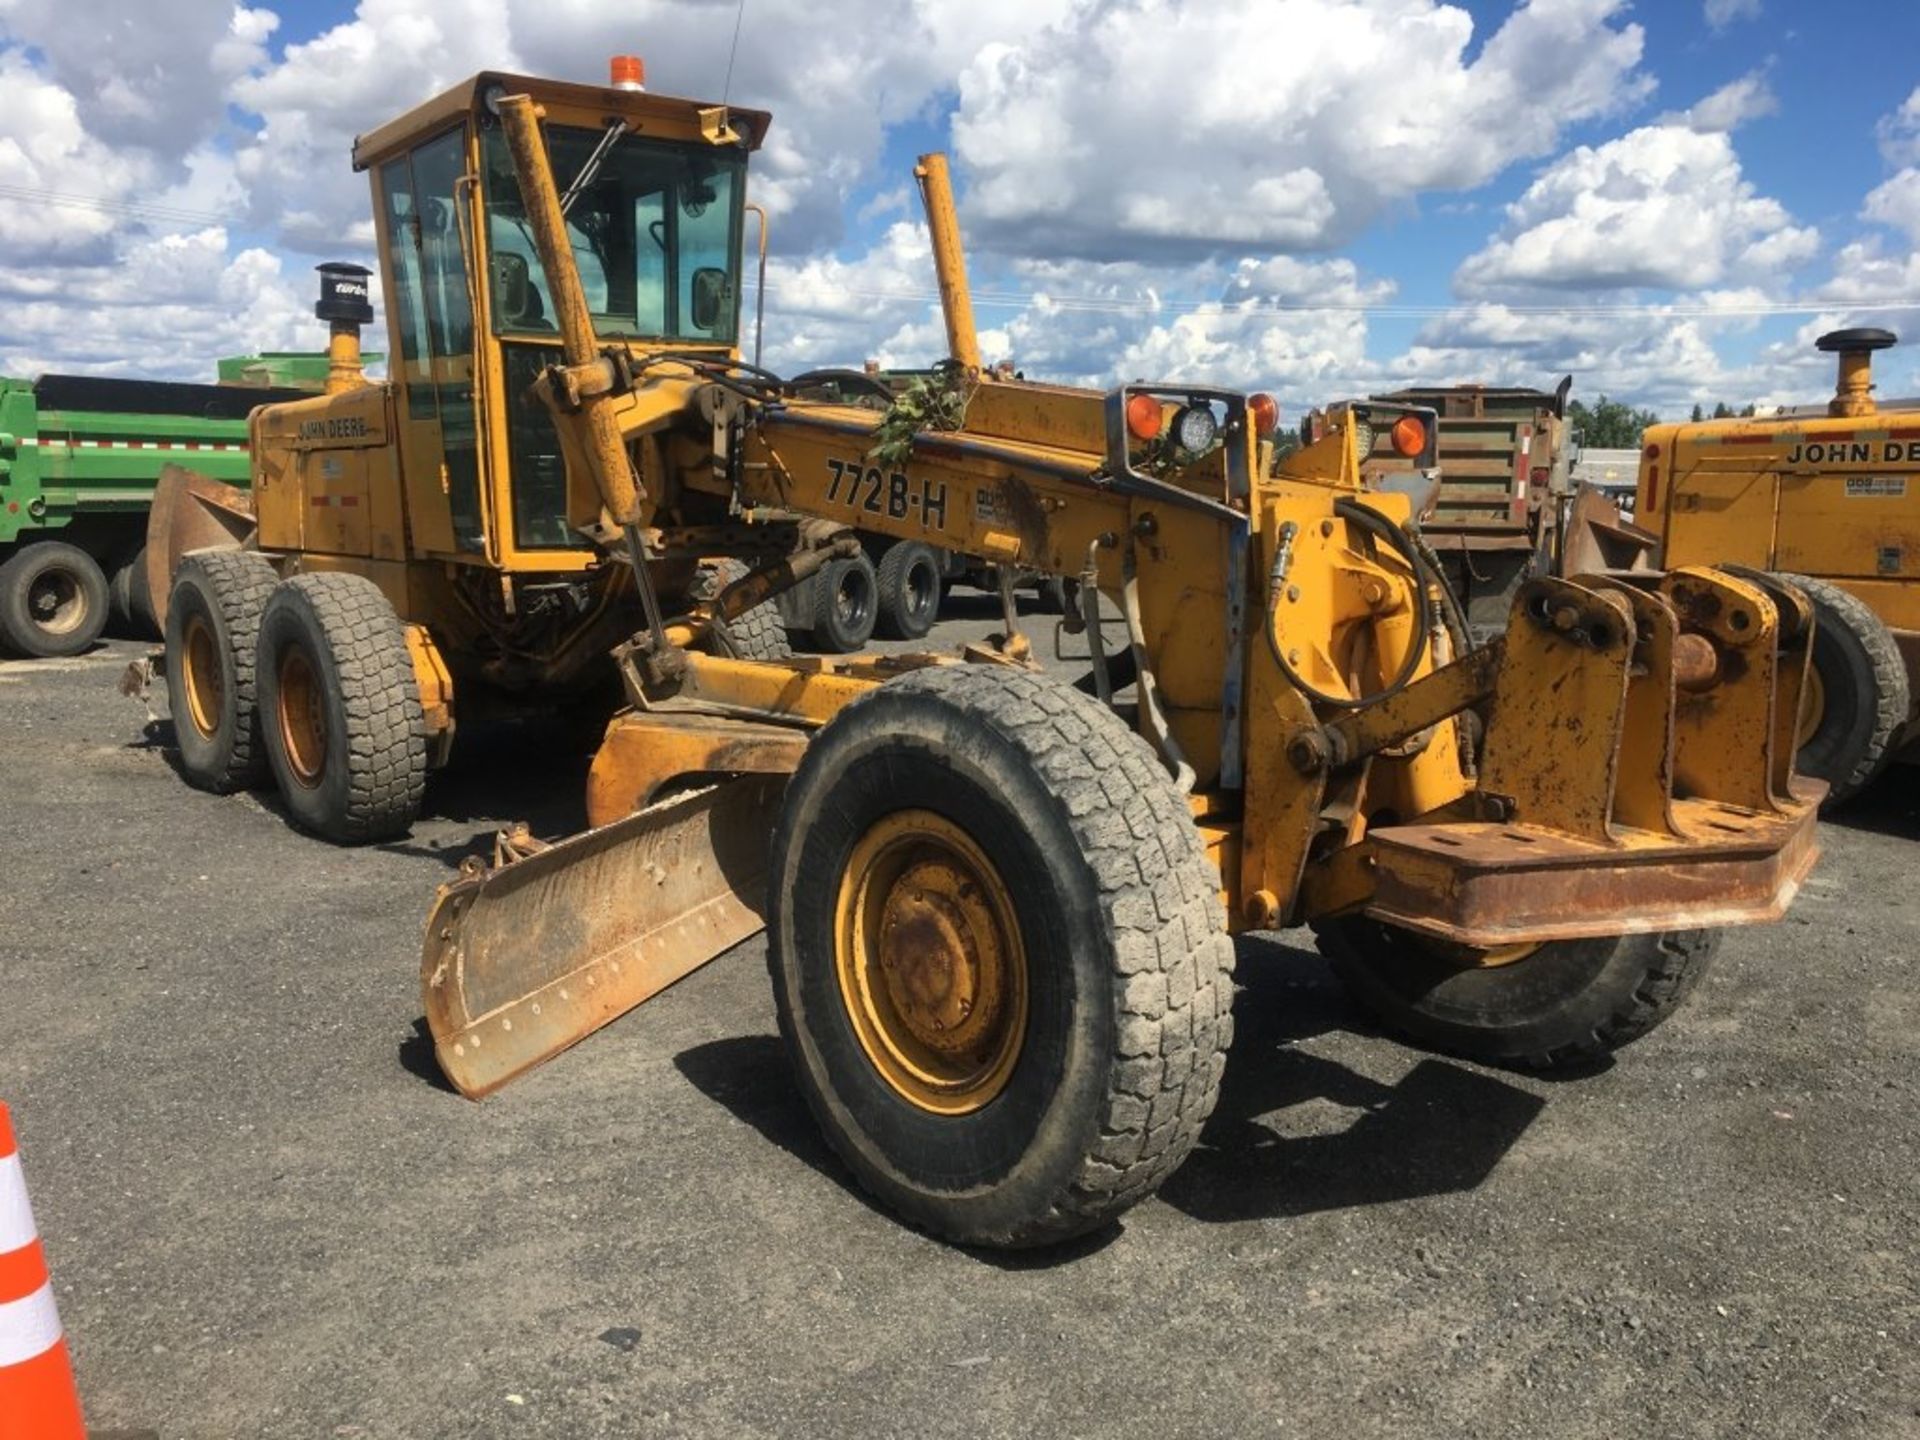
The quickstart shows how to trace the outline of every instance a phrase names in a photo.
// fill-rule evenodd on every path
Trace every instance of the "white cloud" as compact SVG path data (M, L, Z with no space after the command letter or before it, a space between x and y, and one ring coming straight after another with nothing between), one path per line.
M1903 230L1915 243L1920 244L1920 168L1910 167L1900 171L1866 196L1863 214L1868 219Z
M1776 275L1810 259L1818 249L1818 231L1796 225L1779 201L1758 194L1744 176L1730 138L1719 131L1701 132L1679 123L1643 127L1598 147L1580 146L1548 166L1508 210L1504 231L1460 266L1455 283L1464 294L1485 295L1513 285L1571 289L1648 286L1689 289Z
M1777 113L1779 106L1766 72L1762 69L1749 72L1717 90L1685 111L1661 118L1657 124L1678 124L1700 132L1729 132L1752 120Z
M223 118L225 83L265 59L264 43L277 22L273 15L225 0L167 0L163 3L130 4L123 0L5 0L0 5L0 32L39 56L41 76L73 97L91 133L105 143L174 158L184 153Z
M28 282L6 298L4 343L10 368L29 374L55 370L213 380L213 357L269 349L314 349L324 344L325 331L310 315L314 289L304 274L288 279L280 258L255 247L231 255L227 233L217 227L138 240L124 246L112 263L65 269L54 284ZM182 359L185 336L203 359Z
M150 179L154 166L142 157L118 153L85 130L75 97L44 77L20 49L0 49L0 198L0 258L14 265L64 258L83 261L96 260L108 253L108 241L126 217L115 210L117 199Z
M845 202L857 187L876 178L886 127L918 116L989 38L1019 40L1066 14L1078 0L849 0L824 9L816 0L748 0L737 54L732 57L731 101L774 111L774 125L755 166L755 197L770 209L774 247L793 254L842 240ZM504 0L515 48L534 73L599 79L612 52L644 50L650 87L666 93L717 99L727 79L735 0L520 0Z
M1391 202L1425 191L1475 188L1514 162L1551 151L1566 124L1632 104L1652 87L1638 68L1644 37L1638 25L1617 23L1620 0L1526 0L1469 60L1473 23L1465 9L1421 0L1083 0L1059 24L1029 40L988 44L961 73L953 142L969 178L968 211L988 244L1093 257L1322 248L1349 238Z
M261 129L236 151L235 170L250 194L255 222L276 229L285 245L327 256L362 253L372 241L368 180L350 169L352 139L481 68L513 66L515 59L504 11L494 0L360 0L354 19L287 49L282 59L237 79L230 89L233 102L261 118Z
M1704 16L1711 29L1718 30L1724 29L1737 20L1757 20L1762 12L1762 0L1704 0Z
M1920 88L1916 88L1898 108L1879 122L1877 134L1881 151L1888 165L1902 167L1867 196L1861 213L1866 219L1904 231L1915 244L1920 246Z
M1898 108L1879 122L1876 130L1882 155L1889 166L1920 165L1920 86L1916 88Z

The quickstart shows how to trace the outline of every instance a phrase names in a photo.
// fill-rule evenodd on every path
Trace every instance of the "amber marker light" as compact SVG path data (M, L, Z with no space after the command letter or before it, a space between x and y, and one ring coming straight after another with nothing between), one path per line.
M1129 397L1125 408L1128 430L1139 440L1152 440L1158 436L1162 427L1163 408L1159 400L1147 393L1136 393Z
M1279 418L1279 407L1273 396L1264 392L1256 392L1249 397L1247 404L1257 434L1261 436L1269 435L1276 429Z
M1395 451L1403 457L1415 458L1425 449L1427 436L1426 427L1419 418L1413 415L1403 415L1394 424L1391 431L1391 442Z

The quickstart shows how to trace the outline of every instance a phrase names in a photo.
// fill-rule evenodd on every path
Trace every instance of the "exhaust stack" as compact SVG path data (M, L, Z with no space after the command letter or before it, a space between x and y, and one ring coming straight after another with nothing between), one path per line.
M1892 347L1898 339L1891 331L1878 328L1855 328L1829 332L1816 339L1816 349L1838 355L1836 392L1829 406L1829 415L1836 417L1861 417L1877 413L1877 407L1872 397L1871 354L1875 351Z
M368 283L371 272L367 267L347 262L327 262L316 267L321 277L321 292L314 314L330 324L328 351L329 370L324 393L339 394L365 384L361 359L360 329L373 320Z

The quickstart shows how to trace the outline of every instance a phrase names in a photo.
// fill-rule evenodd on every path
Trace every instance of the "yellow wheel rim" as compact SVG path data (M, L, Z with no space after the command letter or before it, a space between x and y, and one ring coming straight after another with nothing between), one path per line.
M1825 703L1824 686L1817 669L1810 665L1806 669L1805 680L1802 688L1796 726L1795 746L1796 751L1806 745L1819 730L1824 717Z
M211 738L217 730L224 707L224 691L219 662L219 648L211 628L201 615L188 616L184 629L184 676L188 718L200 736Z
M327 728L323 687L311 658L299 643L288 644L277 665L277 721L290 769L298 783L309 788L317 784L326 764Z
M1532 956L1542 947L1537 943L1518 943L1472 952L1472 963L1479 968L1497 968L1517 963Z
M1515 964L1532 956L1542 948L1540 942L1523 942L1488 948L1470 946L1429 938L1421 938L1418 943L1429 952L1453 966L1463 969L1491 969Z
M974 841L953 823L927 810L905 810L882 818L857 842L841 877L836 907L836 969L841 995L862 1048L886 1083L910 1104L931 1113L956 1117L979 1110L1001 1093L1016 1067L1025 1037L1028 1002L1026 957L1010 894L994 866Z

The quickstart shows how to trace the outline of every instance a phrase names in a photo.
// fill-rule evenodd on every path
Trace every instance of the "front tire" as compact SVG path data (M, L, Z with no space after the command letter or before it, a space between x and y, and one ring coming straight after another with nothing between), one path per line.
M1839 804L1859 793L1880 771L1896 733L1909 717L1909 679L1898 648L1886 625L1858 598L1827 581L1785 572L1778 577L1804 591L1816 611L1811 693L1805 708L1796 765L1804 773L1830 782L1826 808Z
M65 542L44 540L24 545L0 567L0 645L25 658L69 657L83 653L99 639L108 618L110 602L108 583L98 563L86 551Z
M769 960L780 1023L805 1097L831 1143L865 1187L912 1222L958 1243L1021 1247L1053 1243L1101 1226L1150 1193L1184 1161L1214 1105L1231 1032L1232 960L1215 876L1183 798L1143 743L1105 707L1044 677L994 668L940 667L912 672L846 708L810 746L784 802L769 875Z
M288 811L300 826L335 842L357 844L403 836L420 812L427 768L427 740L413 665L398 617L378 586L364 577L341 572L297 575L276 587L261 617L258 650L262 725L269 761Z
M1439 1050L1489 1064L1543 1070L1588 1063L1648 1033L1675 1010L1697 984L1719 944L1719 931L1687 931L1550 941L1508 957L1476 957L1361 915L1317 921L1313 927L1318 945L1349 992L1388 1027Z

